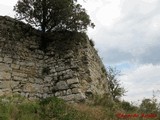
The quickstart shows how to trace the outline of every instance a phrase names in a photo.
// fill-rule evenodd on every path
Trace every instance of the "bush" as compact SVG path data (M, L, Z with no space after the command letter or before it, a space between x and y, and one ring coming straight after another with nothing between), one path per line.
M40 102L41 110L40 115L41 113L42 119L43 120L49 120L53 118L55 118L59 120L91 120L88 118L90 118L88 114L89 113L84 113L79 111L67 104L62 100L55 97L51 97L53 98L48 98L43 100Z
M152 119L159 119L160 117L159 105L155 99L144 99L141 104L140 107L136 107L132 104L128 102L124 101L120 101L116 102L110 99L111 98L107 95L101 96L95 95L92 100L93 100L93 104L68 104L64 101L60 99L53 97L41 100L42 101L28 101L28 100L24 98L19 96L7 97L1 97L0 100L0 120L119 120L116 115L117 113L128 114L149 114L153 113L157 115L157 117ZM136 117L138 118L134 118L134 120L139 120L144 118ZM132 120L132 118L128 118L128 120Z
M95 46L95 42L91 39L89 41L91 46L95 47L93 46Z
M128 112L136 112L138 109L139 108L126 101L123 101L119 104L121 104L122 109Z
M68 104L63 101L63 100L53 97L41 100L42 101L29 101L23 98L13 96L15 97L1 97L0 100L0 120L53 120L51 119L60 120L94 120L93 116L90 115L90 113L82 111L80 111L71 105ZM19 103L18 100L22 99L24 100Z

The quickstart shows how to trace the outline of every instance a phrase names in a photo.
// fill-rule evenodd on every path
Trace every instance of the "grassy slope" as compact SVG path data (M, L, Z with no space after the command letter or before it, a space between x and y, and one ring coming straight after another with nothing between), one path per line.
M17 96L13 96L15 97L1 97L0 100L0 120L118 120L121 118L117 118L116 115L118 113L124 113L129 114L129 113L133 114L138 113L143 113L142 111L138 111L138 107L133 106L127 102L120 102L116 103L110 101L105 98L101 99L96 98L92 104L83 104L85 103L77 104L67 104L62 100L52 97L54 98L48 98L41 101L29 101L24 98ZM133 120L142 120L142 118L136 117L138 118L133 118ZM145 118L145 120L149 120L149 118ZM154 118L150 118L150 120L154 120ZM128 120L132 120L131 118Z

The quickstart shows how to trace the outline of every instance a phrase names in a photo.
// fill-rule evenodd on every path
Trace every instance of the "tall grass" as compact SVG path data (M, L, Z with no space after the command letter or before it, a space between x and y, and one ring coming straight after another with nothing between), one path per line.
M87 103L72 104L68 104L66 103L62 100L54 97L45 99L38 101L30 101L24 98L19 96L6 97L2 96L4 97L0 97L0 120L121 120L119 119L124 120L122 119L129 120L156 120L160 119L160 114L159 103L154 99L144 99L139 107L135 106L132 104L128 102L124 101L116 101L116 102L112 100L107 96L95 96L90 100L93 101L86 104ZM118 119L117 114L127 114L125 115L132 114L130 115L137 114L155 114L158 116L155 118L129 117L123 118L119 118Z

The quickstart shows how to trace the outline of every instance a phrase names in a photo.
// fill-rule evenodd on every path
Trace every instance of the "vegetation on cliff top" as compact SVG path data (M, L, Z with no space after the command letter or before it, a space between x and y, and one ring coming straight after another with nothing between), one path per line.
M50 41L48 40L52 37L48 37L49 34L52 33L59 31L61 32L62 30L65 34L64 35L69 31L70 32L77 32L86 33L87 28L90 26L90 27L94 27L95 26L91 21L89 16L86 12L86 11L81 5L77 3L77 0L18 0L17 4L14 6L14 10L17 14L16 13L16 18L19 20L23 20L37 29L41 31L41 43L40 47L45 50L45 49Z
M77 3L77 0L19 0L15 6L14 9L16 12L17 13L16 16L19 20L24 20L28 23L39 29L43 32L63 31L63 30L84 32L87 28L89 26L94 27L94 25L91 21L88 14L87 15L86 11L81 5Z

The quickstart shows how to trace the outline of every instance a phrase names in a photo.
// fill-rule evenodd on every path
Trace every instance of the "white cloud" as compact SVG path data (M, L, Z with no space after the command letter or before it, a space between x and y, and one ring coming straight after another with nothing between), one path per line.
M11 6L0 4L0 15L4 16L8 15L6 16L12 16L13 17L14 16L13 7Z
M116 23L120 18L121 16L122 18L121 12L121 8L120 6L121 0L108 0L108 2L106 4L102 5L102 6L97 12L97 19L101 24L107 26L105 27L110 27Z
M158 8L159 10L160 2L159 5L156 1L151 3L145 2L145 3L148 7L142 5L143 1L138 0L132 1L125 0L122 2L121 0L121 6L119 6L121 10L121 14L123 14L118 21L115 22L114 20L110 19L112 23L105 21L108 17L105 13L107 11L104 10L102 15L100 16L103 16L101 22L97 21L96 22L98 25L98 29L89 34L92 38L93 37L96 43L96 47L98 47L101 55L108 64L115 63L115 64L127 60L131 62L149 63L153 63L156 64L160 62L160 55L156 54L159 49L160 42L159 40L160 36L159 32L160 30L160 26L159 22L160 18L160 14L157 11ZM142 8L143 10L147 12L145 14L141 12L140 12ZM106 26L103 24L107 24L110 23L110 26ZM97 17L99 13L99 11L97 11ZM103 6L100 10L105 6L104 4ZM111 13L113 12L111 11L107 10ZM95 18L98 20L101 18ZM116 7L115 8L113 7L112 9L116 9ZM146 9L151 9L147 11ZM116 6L117 5L118 3L114 5ZM107 28L109 27L110 29Z
M19 0L1 0L0 3L0 4L8 6L14 6L17 2Z
M152 34L153 32L156 33L160 31L160 21L159 23L160 19L160 12L158 15L154 16L150 23L149 27L150 29L148 30L153 31Z
M127 96L123 97L125 100L134 101L141 100L148 97L151 98L153 94L153 90L158 90L160 85L160 54L159 55L160 47L160 40L159 42L160 36L159 32L160 30L160 23L159 25L160 17L160 13L158 12L160 9L160 2L157 0L122 0L116 3L112 2L114 5L107 3L101 6L96 12L94 10L94 17L96 13L95 23L97 26L96 30L90 33L90 36L93 37L96 43L96 47L99 49L101 57L103 57L103 62L107 65L112 65L116 66L117 65L124 70L122 71L125 75L121 76L121 81L125 87L128 91ZM112 5L112 8L110 7L107 8L107 5ZM129 67L125 65L129 63ZM116 20L111 18L118 18ZM127 70L123 68L125 66Z
M82 0L79 0L78 2L83 5L84 9L85 7L87 11L89 14L92 14L92 12L96 12L96 10L100 8L102 5L103 7L103 2L104 4L103 0L95 0L89 1L91 0L84 0L86 1Z
M141 100L145 97L146 98L151 98L153 94L153 91L159 90L160 82L160 74L159 76L160 70L160 65L146 64L148 65L143 65L139 66L134 69L131 69L127 71L125 71L124 75L120 77L121 81L122 82L124 86L128 91L126 94L127 96L123 97L127 100L132 101Z
M5 16L7 15L8 16L14 17L15 12L14 14L13 10L14 6L17 2L19 0L1 0L0 3L0 15Z
M144 2L150 3L154 3L158 1L159 0L141 0Z

